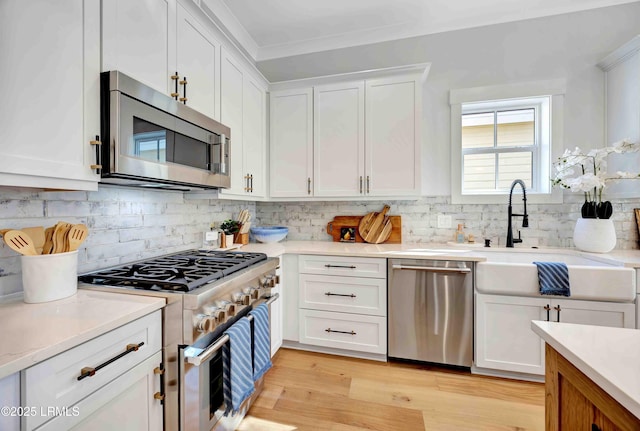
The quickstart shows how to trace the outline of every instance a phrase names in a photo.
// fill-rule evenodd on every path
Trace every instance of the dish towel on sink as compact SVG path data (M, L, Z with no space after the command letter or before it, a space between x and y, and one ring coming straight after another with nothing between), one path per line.
M254 319L254 330L253 347L254 351L253 368L253 378L256 382L268 370L272 367L271 356L270 330L269 323L269 310L267 305L263 303L256 307L249 313Z
M560 295L570 297L570 289L568 269L567 264L560 262L532 262L537 266L539 283L540 289L540 293L544 295Z
M247 317L243 317L224 332L229 336L230 340L222 346L223 362L223 394L225 406L225 416L230 413L235 414L240 408L242 404L255 390L252 378L251 329L250 322Z

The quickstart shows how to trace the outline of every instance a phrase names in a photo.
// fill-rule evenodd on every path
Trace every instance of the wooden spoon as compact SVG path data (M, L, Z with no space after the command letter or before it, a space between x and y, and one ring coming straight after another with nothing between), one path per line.
M64 222L58 222L55 227L53 235L53 248L52 253L60 253L65 252L67 247L66 240L66 236L69 230L72 225L68 223Z
M46 240L45 231L44 227L39 226L37 227L28 227L22 228L22 231L26 233L32 240L37 254L41 254Z
M78 248L88 235L88 229L86 225L82 224L76 224L72 225L67 235L68 241L68 251L74 251L78 249Z
M10 230L3 235L3 239L8 246L15 251L23 255L37 255L32 239L26 234L22 231L16 230Z

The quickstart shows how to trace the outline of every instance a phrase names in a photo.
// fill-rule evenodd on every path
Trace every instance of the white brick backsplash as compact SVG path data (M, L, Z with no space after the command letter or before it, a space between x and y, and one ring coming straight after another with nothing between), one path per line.
M337 215L363 215L372 211L380 211L386 202L391 206L390 214L402 216L403 242L442 243L452 240L458 223L465 224L465 233L475 235L476 242L483 243L485 238L492 239L492 246L504 246L507 228L506 205L450 205L448 197L424 197L417 200L352 202L348 201L314 202L247 202L228 200L185 200L181 192L144 190L100 185L98 192L38 192L27 189L4 189L0 191L0 228L19 228L29 226L50 226L61 220L71 223L85 223L90 227L89 236L78 252L79 273L202 246L202 234L212 222L218 224L226 219L235 218L242 209L250 210L253 225L281 225L290 227L288 240L332 240L326 232L326 224ZM580 216L582 198L576 194L566 194L564 204L528 204L530 228L523 230L521 218L514 219L514 236L519 229L526 246L573 247L572 237L576 219ZM616 249L638 249L638 235L633 209L640 207L640 199L626 199L614 203L614 221L618 238ZM21 291L20 259L17 254L3 244L0 248L0 296ZM447 229L437 229L437 215L452 215L452 227ZM516 199L514 206L519 213L521 201Z

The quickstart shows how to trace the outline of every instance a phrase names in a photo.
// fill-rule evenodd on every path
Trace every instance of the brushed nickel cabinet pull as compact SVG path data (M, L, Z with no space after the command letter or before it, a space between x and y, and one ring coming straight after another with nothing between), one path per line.
M136 344L128 344L125 351L110 359L95 367L85 367L81 369L81 374L77 378L78 381L82 380L87 377L92 377L101 369L121 358L130 353L137 351L140 347L144 345L144 342Z
M356 295L354 294L337 294L329 292L325 292L325 295L328 296L334 296L347 297L356 298Z
M311 179L312 178L308 177L307 186L308 184L308 193L310 196L311 192Z
M359 181L359 191L361 195L363 192L363 176L360 176Z
M325 332L332 333L341 333L345 334L356 335L356 332L352 331L348 331L332 330L331 328L327 328L326 330L325 328Z
M369 194L370 192L370 177L368 176L366 176L366 193Z

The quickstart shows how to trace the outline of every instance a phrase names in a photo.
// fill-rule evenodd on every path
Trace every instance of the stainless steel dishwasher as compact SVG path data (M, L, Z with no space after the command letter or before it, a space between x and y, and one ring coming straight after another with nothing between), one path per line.
M472 366L473 347L473 262L433 260L388 259L388 357L467 367Z

